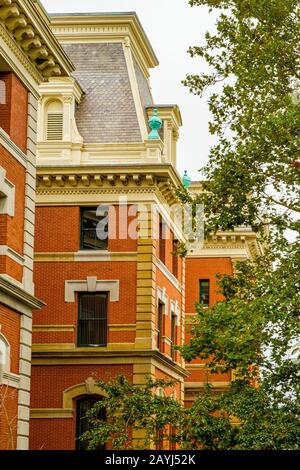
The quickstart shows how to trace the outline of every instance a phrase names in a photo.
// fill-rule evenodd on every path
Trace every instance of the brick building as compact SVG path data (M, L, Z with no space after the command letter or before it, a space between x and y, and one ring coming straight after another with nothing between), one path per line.
M168 209L176 200L176 188L182 183L176 169L176 143L182 118L176 105L157 106L164 125L158 139L149 139L148 117L153 115L154 106L148 81L149 69L157 65L157 59L136 15L131 13L117 15L57 15L51 17L52 30L75 65L75 71L70 78L52 78L40 87L37 164L38 172L35 262L35 281L37 294L47 305L35 314L33 332L33 382L31 400L31 449L73 449L82 445L75 439L82 433L84 422L80 419L86 409L101 393L95 383L97 378L108 379L122 373L136 384L144 383L147 375L159 378L173 378L180 381L175 394L183 401L185 371L181 357L173 346L182 343L184 314L184 268L181 260L171 254L176 241L184 241L182 230ZM100 241L96 232L100 224L109 237Z
M35 1L1 0L0 5L0 449L28 449L31 351L32 311L40 308L44 304L35 296L33 280L33 239L34 235L36 162L35 157L38 88L41 83L56 75L66 76L73 70L70 61L48 27L48 19Z
M262 253L262 246L258 239L256 234L248 227L238 227L234 231L222 232L210 236L200 245L189 252L186 258L185 265L186 278L185 289L185 316L186 320L185 325L185 341L188 342L190 335L189 331L192 318L196 315L196 301L207 307L213 305L218 301L223 300L218 290L216 274L233 274L236 261L242 261L257 256ZM211 374L206 366L205 362L197 359L185 364L188 375L185 381L185 391L184 395L185 405L189 406L202 389L205 383L209 382L216 392L220 392L228 387L232 378L234 372L222 374ZM201 192L201 183L193 182L189 188L191 193L198 194Z
M154 104L149 83L150 69L159 65L156 56L135 13L113 14L71 14L47 16L39 2L0 0L0 366L0 448L27 448L30 400L30 449L83 449L77 438L83 431L86 423L81 418L102 392L97 386L97 378L108 380L121 373L136 384L143 384L147 376L178 380L175 397L188 406L208 380L217 390L228 386L232 376L211 376L204 363L196 360L186 365L174 347L184 343L197 300L208 306L218 301L215 273L232 273L235 260L248 258L261 249L252 231L244 227L229 233L219 233L191 249L185 261L174 255L177 243L186 242L178 209L177 189L182 183L176 168L176 147L182 121L178 106ZM152 116L153 130L157 121L155 108L161 121L158 135L150 132L148 121ZM200 183L192 183L190 192L202 191ZM33 343L31 360L31 325L33 308ZM32 376L30 393L30 368L32 364Z

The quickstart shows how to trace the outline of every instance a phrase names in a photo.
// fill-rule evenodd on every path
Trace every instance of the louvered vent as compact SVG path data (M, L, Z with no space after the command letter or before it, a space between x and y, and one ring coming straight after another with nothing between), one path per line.
M61 113L48 113L47 130L47 140L63 140L63 114Z

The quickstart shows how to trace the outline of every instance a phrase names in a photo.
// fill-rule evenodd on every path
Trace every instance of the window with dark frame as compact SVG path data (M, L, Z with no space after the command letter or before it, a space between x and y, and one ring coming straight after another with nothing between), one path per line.
M205 306L209 306L210 300L210 284L209 280L205 279L207 280L200 280L199 283L199 301L201 305Z
M86 415L89 410L94 407L97 402L102 398L98 396L90 396L88 397L83 397L76 400L76 450L82 451L88 449L88 441L82 441L79 439L85 432L90 430L91 426L89 421ZM105 420L106 416L105 415L105 411L100 410L97 418ZM95 450L105 450L105 446L100 446Z
M160 216L159 221L159 259L164 263L165 263L166 257L166 225L162 217L163 216Z
M175 352L176 341L176 337L177 329L176 322L177 318L175 314L173 313L172 312L171 319L171 357L174 361L176 350Z
M174 239L173 238L172 256L172 270L173 274L177 279L178 277L178 265L179 261L177 253L176 255L178 244L178 240Z
M107 317L108 293L79 293L78 298L78 338L77 345L80 347L103 347L107 345Z
M163 326L163 319L164 305L160 300L158 303L158 317L157 336L157 347L159 351L162 351L162 344Z
M109 206L103 206L99 208L81 208L81 228L80 245L80 249L85 250L108 250L108 218Z

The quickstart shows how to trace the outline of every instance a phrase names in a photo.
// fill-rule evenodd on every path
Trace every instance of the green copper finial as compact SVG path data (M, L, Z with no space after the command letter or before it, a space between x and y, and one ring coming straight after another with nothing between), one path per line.
M154 109L153 112L153 116L149 119L148 123L151 130L151 131L148 136L148 139L153 140L161 139L160 138L158 131L162 126L162 120L159 118L157 109Z
M184 174L182 178L182 183L185 189L189 189L187 188L191 185L191 181L192 182L190 177L188 176L187 171L186 169L184 172Z

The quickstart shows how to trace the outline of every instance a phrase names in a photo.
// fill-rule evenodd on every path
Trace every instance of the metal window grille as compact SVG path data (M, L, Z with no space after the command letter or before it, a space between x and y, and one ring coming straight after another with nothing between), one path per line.
M108 295L107 293L87 294L79 294L79 304L78 327L78 346L97 346L102 347L107 345L107 313Z

